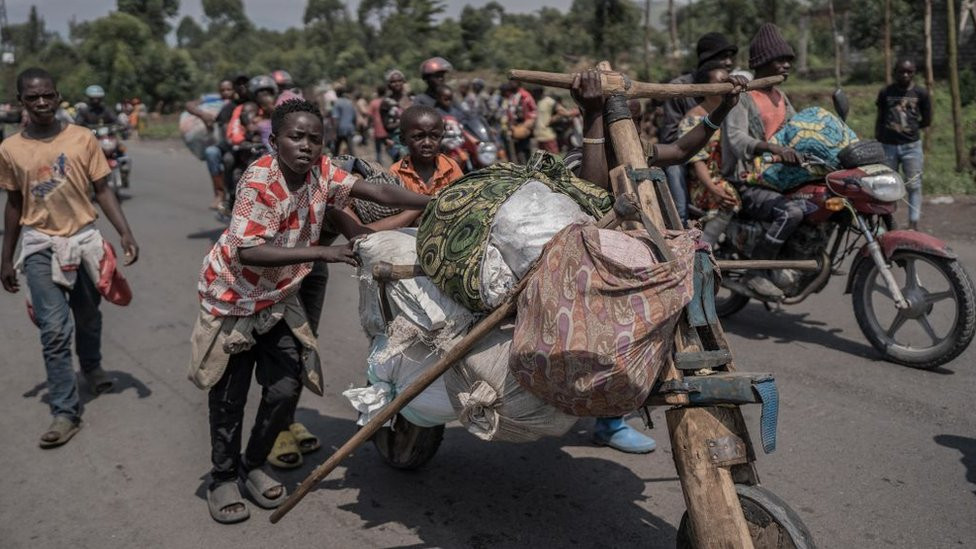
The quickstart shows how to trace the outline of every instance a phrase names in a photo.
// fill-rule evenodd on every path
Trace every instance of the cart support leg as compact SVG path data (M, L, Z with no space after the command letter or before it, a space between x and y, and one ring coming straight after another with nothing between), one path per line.
M672 444L673 456L685 499L693 538L697 549L753 549L753 545L748 527L739 502L729 467L748 462L745 444L736 429L735 415L740 412L735 408L713 407L681 407L666 410L666 418Z

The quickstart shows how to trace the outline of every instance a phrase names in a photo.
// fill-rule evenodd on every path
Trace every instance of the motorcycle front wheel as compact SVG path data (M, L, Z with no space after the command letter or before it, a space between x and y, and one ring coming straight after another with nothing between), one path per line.
M889 260L892 272L909 306L899 311L877 266L870 260L864 261L855 273L852 294L855 317L861 330L872 345L889 361L920 369L934 369L953 360L967 348L976 333L976 300L972 281L957 260L902 250L895 252Z

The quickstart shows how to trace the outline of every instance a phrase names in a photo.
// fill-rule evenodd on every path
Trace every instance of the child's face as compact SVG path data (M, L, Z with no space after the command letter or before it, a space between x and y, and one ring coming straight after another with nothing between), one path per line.
M453 100L453 92L450 88L442 87L437 93L437 105L443 109L448 110L452 106Z
M443 119L426 114L417 119L414 124L407 128L405 134L406 144L412 159L428 162L433 161L438 154L444 131Z
M302 112L288 114L278 133L270 135L270 143L277 152L279 162L283 164L295 173L304 174L308 172L316 162L320 159L323 147L323 125L320 118L310 113Z

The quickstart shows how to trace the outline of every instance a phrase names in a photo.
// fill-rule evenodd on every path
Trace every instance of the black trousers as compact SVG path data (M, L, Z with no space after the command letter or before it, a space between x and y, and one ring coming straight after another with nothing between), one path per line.
M212 448L212 465L211 477L214 484L233 480L264 464L279 432L286 428L297 404L301 386L300 343L283 320L265 334L256 335L256 344L248 351L232 355L223 376L209 392L209 414ZM261 400L246 450L241 454L244 410L253 373L262 388Z
M757 220L771 222L766 232L764 242L758 244L752 259L774 259L782 244L802 222L805 214L804 205L801 201L789 199L781 193L761 187L745 185L738 188L742 204L742 212L748 216Z

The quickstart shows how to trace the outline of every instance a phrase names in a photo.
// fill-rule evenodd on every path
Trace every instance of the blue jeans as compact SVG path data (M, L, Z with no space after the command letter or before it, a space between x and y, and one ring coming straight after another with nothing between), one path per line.
M886 164L892 169L897 171L900 165L904 174L909 204L909 222L918 222L920 217L922 202L922 176L924 159L922 141L920 140L911 143L901 144L882 144L886 157Z
M685 176L685 165L670 165L665 170L667 177L669 189L677 209L680 218L683 225L688 221L688 194Z
M63 415L77 421L81 414L77 380L71 354L72 331L76 341L75 346L82 371L89 372L100 366L101 360L100 344L102 321L99 305L101 298L94 284L83 269L79 269L75 287L69 290L54 283L52 279L52 253L50 249L29 255L23 263L42 345L52 415Z
M212 145L205 148L204 153L206 165L211 176L216 176L222 174L224 170L223 161L223 154L220 148L215 145Z

